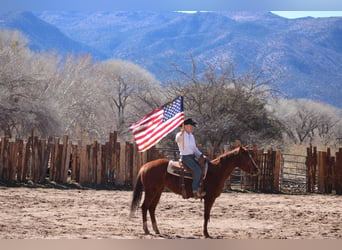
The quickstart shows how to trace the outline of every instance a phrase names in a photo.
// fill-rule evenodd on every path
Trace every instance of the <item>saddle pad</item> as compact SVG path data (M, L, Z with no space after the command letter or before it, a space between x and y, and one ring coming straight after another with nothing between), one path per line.
M167 168L167 172L171 174L176 176L180 176L181 172L182 171L180 166L179 161L174 161L170 160ZM192 179L192 173L184 169L184 178Z
M181 169L179 161L174 161L170 160L167 168L167 172L171 174L176 176L180 176L182 170ZM185 169L184 170L184 177L190 179L192 179L192 173ZM204 168L204 174L203 179L205 179L207 173L208 167L207 161Z

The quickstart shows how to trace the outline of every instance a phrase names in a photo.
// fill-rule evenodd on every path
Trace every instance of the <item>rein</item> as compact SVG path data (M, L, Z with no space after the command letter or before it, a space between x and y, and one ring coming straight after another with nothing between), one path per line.
M218 166L221 160L222 159L226 159L238 154L240 152L240 148L235 148L237 149L234 149L230 151L226 152L213 160L212 159L212 164L214 164L214 165Z

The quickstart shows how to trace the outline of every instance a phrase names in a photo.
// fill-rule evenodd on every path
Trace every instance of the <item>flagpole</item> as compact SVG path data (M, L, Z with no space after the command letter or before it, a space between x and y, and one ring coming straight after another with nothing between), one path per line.
M184 143L184 130L185 128L184 123L183 121L181 132L181 137L182 143L181 141L182 146L181 144L182 148L182 150L184 150L184 146L185 148ZM184 93L180 93L180 97L181 95L184 101ZM184 106L184 103L183 104Z
M182 124L181 135L181 142L182 150L184 150L184 123Z

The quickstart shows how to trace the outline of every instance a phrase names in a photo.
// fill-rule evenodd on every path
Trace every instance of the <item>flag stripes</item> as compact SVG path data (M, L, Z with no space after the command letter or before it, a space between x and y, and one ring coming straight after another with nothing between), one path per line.
M147 115L137 122L130 125L133 135L137 145L140 152L146 151L157 143L168 134L178 127L184 122L183 101L183 97L181 96L168 103L156 109Z

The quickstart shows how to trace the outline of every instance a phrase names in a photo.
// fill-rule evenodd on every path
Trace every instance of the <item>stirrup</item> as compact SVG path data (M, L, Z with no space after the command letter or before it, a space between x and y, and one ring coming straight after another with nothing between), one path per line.
M199 198L203 198L206 194L206 192L202 191L204 192L198 192L194 193L194 197L195 199Z

